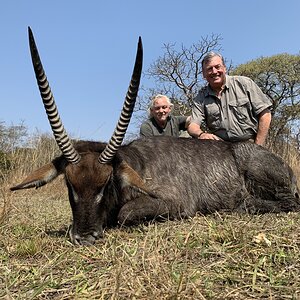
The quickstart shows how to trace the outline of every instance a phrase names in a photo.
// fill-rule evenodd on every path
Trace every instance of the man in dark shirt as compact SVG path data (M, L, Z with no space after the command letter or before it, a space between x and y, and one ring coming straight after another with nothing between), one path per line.
M190 119L190 117L182 116L174 116L170 115L173 105L167 96L159 94L152 99L149 109L149 119L144 122L141 126L140 131L140 135L144 137L161 135L179 137L181 132L182 131L186 130Z
M188 128L189 135L199 139L205 139L224 140L234 142L251 140L260 145L264 144L269 130L271 119L271 115L270 108L272 104L270 100L250 78L243 76L232 76L226 75L226 67L222 56L217 53L211 52L203 58L202 67L203 77L207 80L208 85L201 89L195 99L194 106L192 110L192 119ZM207 132L202 131L200 127L203 121L206 124Z

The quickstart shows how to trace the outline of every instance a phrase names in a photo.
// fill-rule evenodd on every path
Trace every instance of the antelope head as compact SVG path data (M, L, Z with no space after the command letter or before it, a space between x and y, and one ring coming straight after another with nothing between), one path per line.
M73 216L73 220L70 232L71 241L75 244L93 244L95 240L101 237L103 233L103 226L109 222L109 215L106 208L111 204L108 202L115 198L112 179L115 173L119 172L121 177L127 178L127 184L142 185L141 181L137 180L138 176L125 162L122 161L120 170L114 170L113 161L123 140L132 115L138 92L142 69L143 53L141 37L139 37L135 62L132 76L120 116L113 134L108 143L94 143L82 142L74 145L64 129L60 116L39 55L32 31L29 26L28 30L30 51L35 75L47 116L57 144L63 154L48 164L34 171L21 183L11 188L12 191L16 190L36 187L37 188L46 184L56 178L59 174L64 174L66 182L68 188L69 198Z

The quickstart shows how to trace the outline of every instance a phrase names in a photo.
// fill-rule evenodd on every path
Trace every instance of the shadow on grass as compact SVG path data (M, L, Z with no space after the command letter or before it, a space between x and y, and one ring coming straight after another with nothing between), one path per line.
M66 226L62 228L57 230L46 230L45 232L48 236L53 237L68 237L70 226Z

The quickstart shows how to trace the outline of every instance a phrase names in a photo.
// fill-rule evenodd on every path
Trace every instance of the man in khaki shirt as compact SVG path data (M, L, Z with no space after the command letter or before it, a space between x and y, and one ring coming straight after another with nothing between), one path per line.
M207 139L222 140L234 142L239 141L253 140L256 144L263 145L266 139L270 125L271 119L270 108L272 104L270 100L250 78L242 76L232 76L226 75L226 67L222 56L218 53L210 52L204 58L202 62L202 70L204 78L208 81L208 85L200 90L194 101L194 106L192 110L192 118L188 130L189 134L194 137L200 139ZM205 132L201 130L200 126L204 121L208 130L209 131Z

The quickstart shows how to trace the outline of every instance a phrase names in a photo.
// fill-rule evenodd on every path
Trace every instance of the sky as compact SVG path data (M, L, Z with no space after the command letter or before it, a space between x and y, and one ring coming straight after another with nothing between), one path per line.
M221 36L222 55L236 66L262 56L270 56L281 53L300 54L300 23L299 18L300 0L216 0L212 1L190 0L81 0L53 0L49 1L31 0L1 0L0 9L0 29L1 39L0 72L0 121L9 126L24 123L30 133L46 133L51 131L39 93L32 67L28 44L27 27L31 27L63 124L70 135L77 138L104 141L108 141L116 125L125 98L133 67L138 39L141 35L144 49L144 61L143 70L146 71L154 61L164 54L162 46L166 43L174 43L188 47L197 42L203 37L215 34ZM151 87L151 81L143 75L141 84L146 87ZM132 124L128 131L136 131Z

